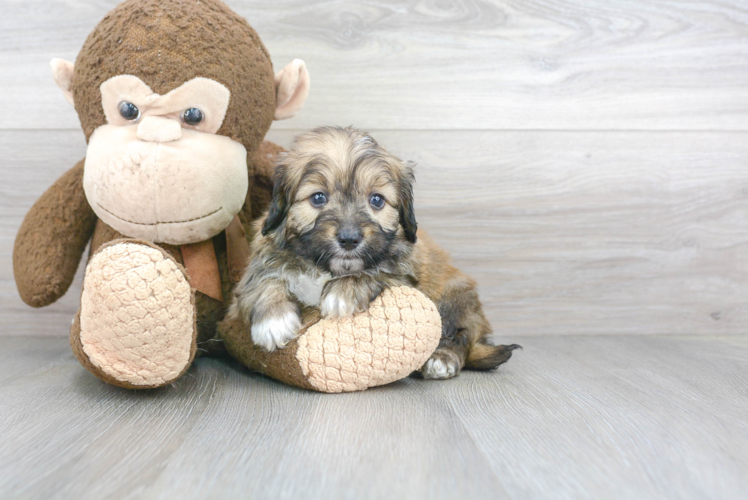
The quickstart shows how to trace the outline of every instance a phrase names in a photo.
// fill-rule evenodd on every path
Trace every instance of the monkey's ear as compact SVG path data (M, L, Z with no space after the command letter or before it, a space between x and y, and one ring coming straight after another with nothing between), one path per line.
M74 107L74 103L72 89L74 70L74 63L60 58L53 58L50 63L54 80L63 91L65 99Z
M411 243L415 243L417 239L417 223L414 212L413 187L415 180L413 169L413 164L410 162L406 162L404 172L400 182L399 205L399 211L400 223L403 228L406 239Z
M310 83L310 77L305 64L301 59L295 59L275 75L276 103L274 120L280 120L293 117L302 107L309 93Z
M274 175L274 183L271 204L266 220L263 224L261 232L264 237L267 233L277 228L285 219L288 212L288 205L286 193L285 166L281 164L277 166Z

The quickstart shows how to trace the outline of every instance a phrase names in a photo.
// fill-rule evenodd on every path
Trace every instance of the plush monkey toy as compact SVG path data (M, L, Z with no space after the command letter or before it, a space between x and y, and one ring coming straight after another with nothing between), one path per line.
M301 107L309 91L309 77L303 62L296 59L274 76L270 56L253 28L218 0L127 0L107 15L88 37L74 64L58 59L52 61L53 77L78 113L88 145L86 158L69 170L34 204L22 223L14 246L14 276L23 301L38 308L54 302L67 291L86 246L90 243L90 256L85 274L80 306L71 330L72 349L84 367L108 383L128 388L152 388L171 383L187 371L197 352L211 352L218 345L252 369L299 386L327 392L358 390L396 380L419 368L436 347L441 332L439 316L433 304L413 288L394 289L383 294L368 312L348 319L319 321L307 314L306 329L289 347L269 354L251 343L248 324L221 322L249 256L250 222L269 205L274 161L281 148L263 139L273 119L291 118Z

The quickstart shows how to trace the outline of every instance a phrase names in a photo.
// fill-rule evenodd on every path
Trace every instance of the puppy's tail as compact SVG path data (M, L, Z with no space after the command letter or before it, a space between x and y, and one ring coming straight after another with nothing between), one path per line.
M477 343L472 346L465 364L465 369L478 370L494 370L511 358L512 352L516 349L523 349L519 344L503 345L492 345L487 343L485 339L480 339Z

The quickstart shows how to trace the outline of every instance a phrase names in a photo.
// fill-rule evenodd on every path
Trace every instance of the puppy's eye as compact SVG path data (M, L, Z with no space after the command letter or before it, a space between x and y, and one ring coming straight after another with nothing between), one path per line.
M185 111L183 115L183 119L186 124L194 126L200 123L203 119L203 115L200 109L196 108L190 108Z
M137 120L140 116L140 112L138 108L133 104L129 102L122 102L119 107L119 111L122 117L129 121Z
M378 194L373 194L370 198L369 202L372 207L378 210L383 208L385 204L385 200L384 197Z
M310 198L310 202L314 207L318 208L324 206L327 202L327 197L324 193L320 192L313 194Z

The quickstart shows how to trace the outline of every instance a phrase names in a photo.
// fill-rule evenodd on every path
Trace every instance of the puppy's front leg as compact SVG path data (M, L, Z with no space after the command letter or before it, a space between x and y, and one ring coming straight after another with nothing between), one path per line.
M250 331L253 342L269 351L284 347L287 343L296 337L301 327L300 313L298 304L292 299L283 281L261 280L260 283L248 283L237 295L238 306L244 317L251 325Z
M370 302L376 298L383 290L387 284L380 279L367 275L360 276L345 276L331 280L325 286L322 293L320 304L320 311L323 317L342 317L351 315L355 313L367 310Z

